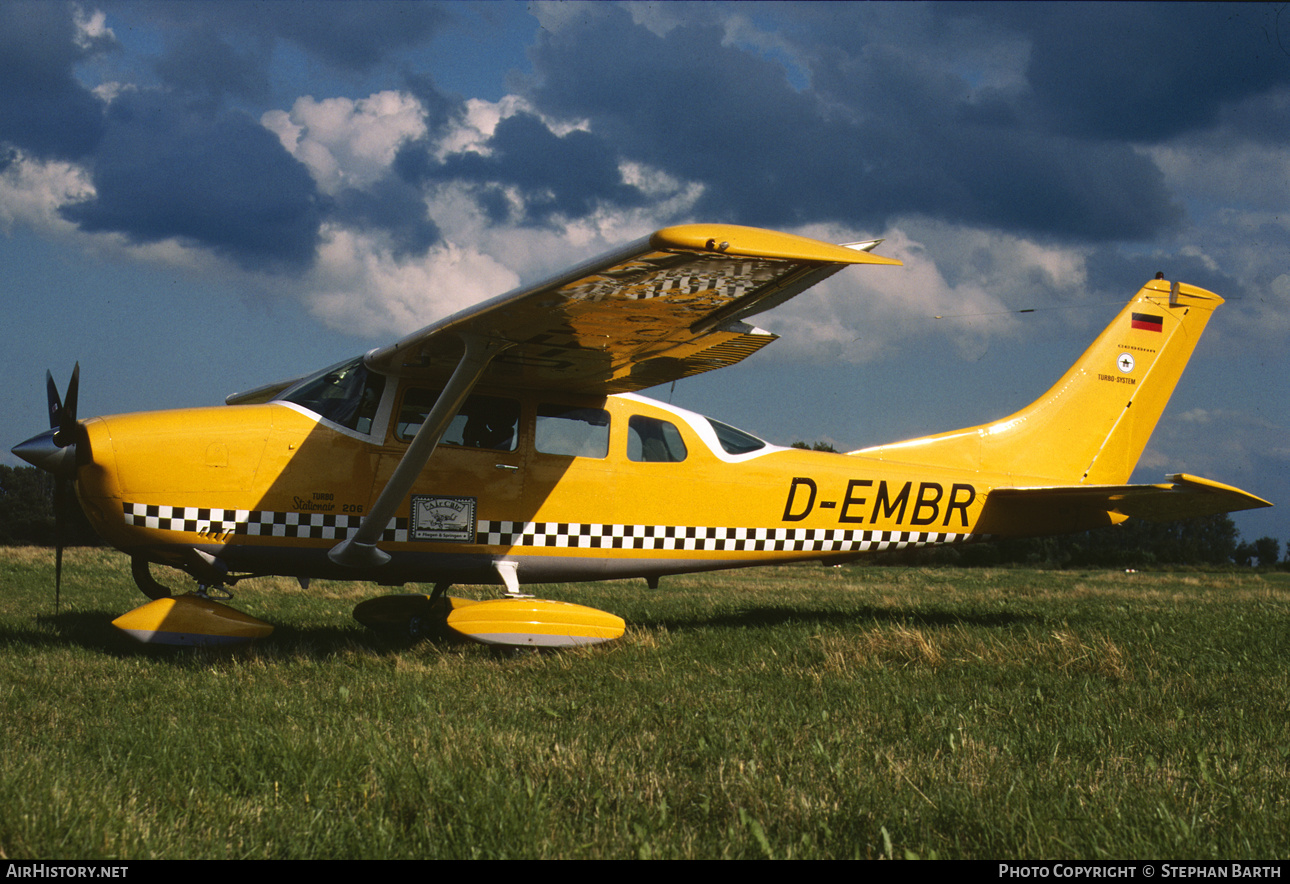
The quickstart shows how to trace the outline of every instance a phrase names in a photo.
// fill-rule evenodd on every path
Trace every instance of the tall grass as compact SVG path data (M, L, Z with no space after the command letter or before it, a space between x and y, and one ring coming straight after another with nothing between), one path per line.
M1287 854L1290 693L1285 673L1290 586L1287 575L795 567L676 578L651 591L641 581L544 587L539 594L613 610L632 624L623 641L578 651L497 659L480 645L388 645L348 618L354 603L384 591L360 584L267 580L245 584L234 606L279 625L273 637L256 646L224 651L146 648L115 632L110 618L145 600L133 587L124 558L102 550L68 550L61 612L54 616L49 552L0 549L0 856L9 858L372 857L1065 857L1256 858Z

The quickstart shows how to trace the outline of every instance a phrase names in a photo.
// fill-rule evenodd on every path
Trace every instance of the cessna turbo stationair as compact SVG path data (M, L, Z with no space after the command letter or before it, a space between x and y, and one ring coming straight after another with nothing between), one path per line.
M154 600L114 622L140 640L179 644L231 642L268 634L271 626L214 601L241 579L262 575L433 584L433 594L392 594L360 604L354 615L367 625L416 632L448 629L486 643L560 647L620 637L623 621L605 611L523 596L523 584L639 577L654 586L661 575L808 560L839 564L885 549L1079 531L1134 518L1173 519L1270 505L1258 496L1182 473L1161 484L1125 485L1213 310L1223 299L1194 286L1161 280L1149 281L1048 393L1014 415L978 426L842 454L780 448L721 422L636 395L636 391L736 363L776 338L746 322L850 265L899 265L870 251L877 242L837 245L766 230L720 225L673 226L549 280L472 307L393 344L306 377L230 396L226 406L76 420L76 373L63 403L49 380L52 429L14 448L15 454L74 483L81 504L99 534L133 558L136 583ZM176 598L149 574L149 562L184 569L200 587ZM445 595L452 584L494 584L505 588L497 600L475 601Z

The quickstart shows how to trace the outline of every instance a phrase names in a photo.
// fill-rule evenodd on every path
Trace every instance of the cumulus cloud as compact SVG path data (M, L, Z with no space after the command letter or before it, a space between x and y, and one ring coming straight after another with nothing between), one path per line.
M94 194L93 184L87 172L80 166L62 161L33 159L16 154L8 165L0 170L0 230L10 234L15 225L22 225L42 231L64 235L72 233L73 225L58 213L61 206L90 199Z
M514 287L519 282L515 273L483 252L451 244L441 245L416 258L402 260L363 234L344 229L327 229L324 235L317 263L307 281L304 296L312 312L331 327L370 337L399 337L475 303Z
M74 43L81 51L91 51L98 47L109 46L116 44L116 38L112 29L106 25L106 13L97 9L88 11L81 7L72 6L73 21L76 29Z
M438 135L436 142L430 150L434 160L441 163L450 155L471 153L484 156L492 155L488 144L501 120L511 117L519 113L536 113L531 104L521 96L510 94L495 102L474 98L466 100L461 114L454 124Z
M426 132L423 108L414 96L388 89L357 101L346 98L315 99L309 95L298 98L290 111L272 110L262 115L261 123L278 137L284 148L308 168L320 190L333 195L346 187L364 187L386 176L397 152L405 142L423 137Z

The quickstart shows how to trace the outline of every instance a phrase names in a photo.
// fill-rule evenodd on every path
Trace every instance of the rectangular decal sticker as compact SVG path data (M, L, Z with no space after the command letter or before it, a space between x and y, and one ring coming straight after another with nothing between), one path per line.
M1131 327L1134 329L1158 332L1162 332L1163 326L1163 316L1133 312L1131 315Z
M471 543L475 541L476 515L476 497L412 496L411 541L446 541Z

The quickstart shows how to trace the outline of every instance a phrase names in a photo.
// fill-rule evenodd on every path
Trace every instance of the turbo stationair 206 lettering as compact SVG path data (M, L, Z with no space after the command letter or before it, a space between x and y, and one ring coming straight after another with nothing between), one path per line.
M360 605L354 615L369 625L414 632L444 630L495 644L565 646L621 636L623 621L602 611L522 596L526 583L640 577L653 585L666 574L805 560L844 562L883 549L1082 530L1136 518L1170 519L1268 505L1264 500L1219 483L1180 474L1154 485L1125 485L1219 297L1192 286L1155 279L1144 287L1051 390L1016 414L987 424L843 454L784 449L713 419L636 395L638 390L734 364L776 339L747 321L850 265L899 265L872 253L875 242L838 245L753 228L690 224L664 230L549 280L493 299L372 352L317 373L229 397L225 407L76 419L76 374L64 404L49 381L52 429L14 448L17 454L75 484L82 506L102 537L134 558L136 581L155 601L116 621L136 638L181 644L241 640L272 628L210 600L211 590L267 574L435 585L434 593L385 596ZM174 597L148 573L149 562L181 568L200 584L197 594ZM500 584L503 598L479 602L447 596L449 585Z

